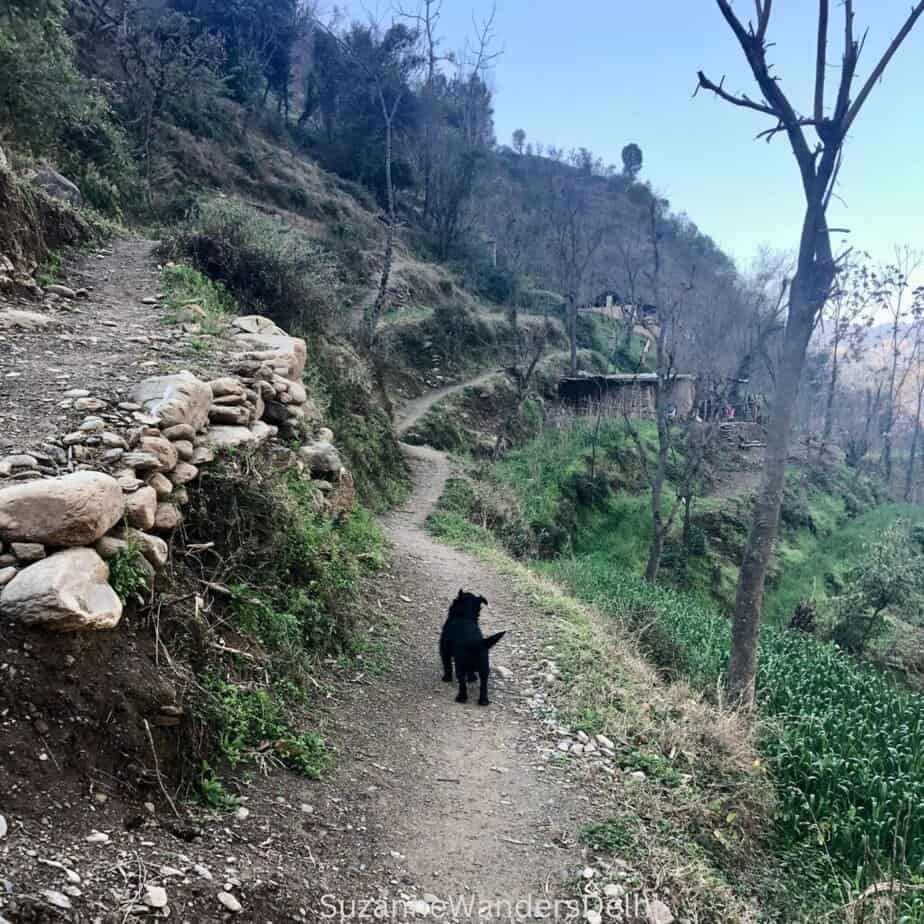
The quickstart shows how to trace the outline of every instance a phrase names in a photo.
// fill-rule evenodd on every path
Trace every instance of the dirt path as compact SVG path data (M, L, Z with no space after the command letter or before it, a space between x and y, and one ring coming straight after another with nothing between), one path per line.
M199 371L207 357L191 352L189 335L166 325L162 307L143 302L158 295L159 268L155 255L156 242L139 238L120 238L90 253L67 255L58 280L74 290L85 290L87 298L72 299L49 295L40 302L0 300L0 455L39 447L44 439L60 435L87 415L69 408L63 392L80 388L108 401L124 400L125 388L147 376L183 368ZM33 320L14 326L9 322L9 309L29 312Z
M371 704L380 714L379 760L394 768L384 806L394 820L395 850L402 855L401 872L422 891L444 898L463 895L512 900L558 893L578 869L579 855L573 846L576 827L585 811L577 791L540 756L540 745L548 746L526 701L534 692L530 679L539 671L541 636L536 614L489 569L467 555L434 542L422 524L441 493L452 467L444 454L423 447L406 448L414 474L414 492L404 508L385 519L386 530L394 546L390 596L405 603L401 665L388 685L386 701ZM490 604L483 614L484 631L508 630L493 658L504 676L493 676L490 708L454 703L455 687L440 683L436 641L449 603L459 587L484 595Z
M448 396L460 392L466 388L483 384L499 373L496 369L484 373L473 379L429 392L406 403L397 415L396 429L399 436L404 434L416 424L434 405Z

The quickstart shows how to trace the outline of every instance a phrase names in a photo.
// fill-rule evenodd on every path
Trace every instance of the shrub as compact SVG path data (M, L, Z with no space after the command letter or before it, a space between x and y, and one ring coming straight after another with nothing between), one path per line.
M109 562L109 583L124 604L131 598L136 596L141 597L148 588L149 577L141 551L135 544L130 543L124 548L119 550Z
M134 196L137 173L127 141L108 104L78 73L74 59L74 50L63 24L66 13L64 5L53 0L49 3L5 5L3 27L0 32L0 121L11 130L15 146L34 157L51 160L81 188L88 204L117 217L122 207Z
M336 263L327 249L290 227L260 214L254 209L236 201L213 199L199 203L186 223L178 229L170 249L186 254L200 270L212 279L223 283L241 305L252 311L266 314L286 330L314 333L327 329L338 316L342 295L342 284L337 274Z
M220 755L232 768L251 758L255 752L272 755L282 764L309 778L318 778L329 763L329 757L322 738L314 733L299 733L294 730L277 698L264 689L254 689L235 684L217 676L210 676L205 682L206 697L204 707L205 718L217 734ZM200 782L205 800L215 803L216 799L227 802L222 790L215 786L214 774L204 776L205 786Z
M845 590L833 600L834 620L833 639L841 647L855 654L861 654L869 643L884 631L886 616L890 614L900 618L913 619L924 597L924 558L908 523L900 520L885 529L859 562L845 576Z

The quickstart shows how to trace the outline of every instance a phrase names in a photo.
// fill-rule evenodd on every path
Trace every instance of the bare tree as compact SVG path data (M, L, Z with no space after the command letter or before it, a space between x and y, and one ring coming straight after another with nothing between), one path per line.
M782 367L778 378L762 480L739 576L733 622L728 688L731 700L747 708L753 704L759 629L766 573L778 524L792 422L808 343L819 314L829 294L838 269L832 249L826 214L841 162L844 141L863 106L894 55L924 11L924 0L916 3L854 99L850 97L863 42L854 37L853 0L844 0L843 50L839 84L833 107L826 107L825 83L828 73L829 0L818 0L814 98L807 117L798 113L767 61L772 0L754 0L755 17L745 25L728 0L716 0L719 10L738 41L762 95L762 101L731 93L699 71L697 86L736 106L773 118L776 124L761 135L768 139L785 132L795 158L806 203L784 339ZM813 147L807 136L807 128L813 128L819 141Z
M653 317L646 317L643 322L655 344L655 417L658 439L657 455L653 467L637 428L626 411L624 415L626 428L635 444L641 467L651 490L652 535L645 572L646 580L653 582L657 580L666 539L681 508L683 490L664 514L664 491L670 459L677 443L676 408L672 407L671 396L677 378L676 349L682 333L687 296L693 290L692 269L690 279L671 286L665 285L662 268L660 217L663 205L659 199L651 198L648 211L649 239L651 250L651 267L646 276L656 311ZM690 455L686 460L686 470L680 480L690 495L703 457Z
M585 279L594 257L601 246L610 227L609 217L592 203L587 181L579 172L576 166L562 165L549 171L550 180L545 212L550 233L549 244L561 292L566 301L567 325L570 348L570 375L577 373L577 321L579 301L584 294Z
M384 171L386 210L383 220L385 227L385 242L382 265L375 298L364 306L360 334L363 345L371 350L374 345L379 321L387 306L389 285L394 253L394 245L399 223L393 174L393 161L397 116L410 91L410 82L424 60L419 53L419 34L402 24L394 24L383 33L378 22L371 20L368 27L371 48L356 48L351 38L356 39L357 27L345 39L330 26L316 20L317 25L334 41L342 53L354 63L367 82L381 115L384 132Z
M830 326L828 341L830 352L830 367L823 428L823 441L828 442L831 438L837 418L837 397L840 384L841 366L845 359L856 358L863 345L866 332L873 321L873 315L869 312L870 280L869 269L862 263L853 260L841 273L835 290L825 306L822 321Z
M551 326L547 317L543 318L543 322L538 332L518 323L516 309L512 309L508 320L512 328L516 345L516 362L505 370L516 388L506 416L502 420L497 432L493 454L495 460L499 459L504 449L508 445L521 409L530 391L532 381L538 365L545 352L551 333Z
M909 503L913 501L915 468L920 445L922 412L924 408L924 319L918 318L915 323L914 347L913 351L914 379L914 395L915 407L912 428L912 433L905 476L904 500Z
M885 392L885 404L882 423L882 446L880 464L883 478L887 486L891 488L893 470L892 459L893 432L896 422L899 398L911 366L906 352L913 332L912 320L921 314L921 292L912 289L911 278L921 265L922 257L906 246L896 249L895 260L872 274L872 298L877 308L888 317L888 379Z

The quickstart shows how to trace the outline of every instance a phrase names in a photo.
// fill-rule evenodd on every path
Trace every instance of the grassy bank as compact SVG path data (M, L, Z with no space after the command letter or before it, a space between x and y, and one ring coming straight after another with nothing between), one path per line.
M772 827L780 853L809 851L819 887L837 901L882 880L918 881L924 866L924 700L827 644L768 624L762 633L758 690L760 716L758 745L771 772L778 797ZM648 532L646 495L631 493L634 470L624 442L615 432L603 432L597 441L596 477L590 477L588 427L580 427L546 435L470 481L451 482L432 526L441 537L456 543L498 542L531 560L529 565L607 615L637 642L667 680L687 682L708 698L719 699L730 645L730 623L699 586L651 586L639 578ZM807 576L847 568L881 526L904 511L893 506L857 511L864 489L842 490L843 473L837 471L826 488L818 478L800 472L789 484L782 556L767 605L780 621L811 584ZM905 920L919 920L921 902L910 892L903 897ZM725 523L739 515L727 501L704 508L720 510ZM608 481L605 488L595 483L602 468ZM559 538L544 545L535 539L543 534Z

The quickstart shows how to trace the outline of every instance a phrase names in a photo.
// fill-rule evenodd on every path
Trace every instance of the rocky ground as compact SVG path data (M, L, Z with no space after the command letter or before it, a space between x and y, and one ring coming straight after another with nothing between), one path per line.
M61 284L47 287L42 300L14 299L0 295L0 455L40 448L44 440L67 432L93 408L79 404L81 397L117 401L132 384L153 375L185 367L208 379L221 367L221 349L217 342L210 343L208 351L196 351L190 348L190 337L178 327L169 325L159 301L159 267L155 254L156 242L138 239L118 239L86 255L68 255L60 273Z

